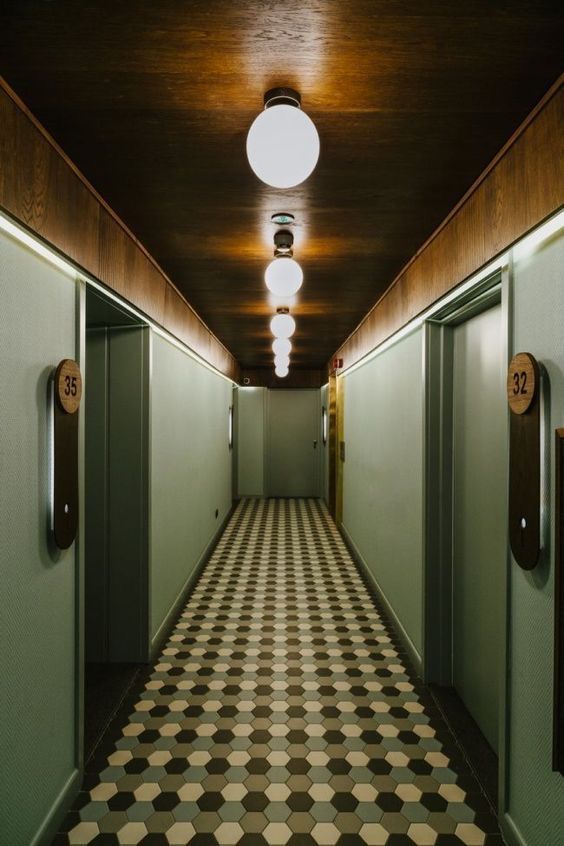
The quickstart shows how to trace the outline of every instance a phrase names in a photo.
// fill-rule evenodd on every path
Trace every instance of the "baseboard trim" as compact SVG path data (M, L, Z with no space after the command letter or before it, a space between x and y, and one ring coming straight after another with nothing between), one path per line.
M179 593L151 641L149 652L149 662L155 661L168 638L171 629L188 599L202 571L212 554L220 538L239 503L238 500L234 500L228 512L210 540L181 589Z
M390 618L399 636L417 675L421 677L423 670L423 662L421 657L402 624L393 608L354 542L348 533L344 525L341 523L338 528L351 555L367 579L374 590L386 613Z
M527 846L525 839L523 837L519 831L515 823L507 812L505 812L499 816L499 824L502 835L508 846Z
M71 807L80 789L82 778L82 773L79 769L75 769L59 793L52 807L48 813L41 826L32 840L29 846L49 846L55 836L59 830L60 826Z

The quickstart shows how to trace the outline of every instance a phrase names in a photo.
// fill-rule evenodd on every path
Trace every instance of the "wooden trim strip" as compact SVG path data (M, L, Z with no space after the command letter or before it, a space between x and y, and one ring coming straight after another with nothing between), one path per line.
M212 332L147 250L88 181L5 81L0 76L0 206L13 217L89 274L128 301L235 382L239 380L239 365L234 357Z

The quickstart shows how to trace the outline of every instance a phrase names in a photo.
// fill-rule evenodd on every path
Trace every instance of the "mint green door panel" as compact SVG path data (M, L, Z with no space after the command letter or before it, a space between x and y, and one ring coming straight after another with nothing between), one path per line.
M506 414L501 314L501 306L495 306L454 328L453 395L453 678L455 687L492 747L497 753L500 691L500 652L505 622L501 616L505 586L506 542L505 488L506 480Z
M87 661L142 662L148 658L148 540L147 535L148 441L148 327L118 327L88 329L86 340L86 376L89 388L86 393L85 472L86 491L85 600L85 644Z

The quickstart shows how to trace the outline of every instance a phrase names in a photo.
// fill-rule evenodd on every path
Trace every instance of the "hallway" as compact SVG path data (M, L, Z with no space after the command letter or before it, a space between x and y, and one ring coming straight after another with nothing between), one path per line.
M54 844L177 844L262 846L269 844L361 846L367 844L502 845L495 820L465 760L429 696L405 666L404 655L349 554L322 501L313 499L243 499L238 505L156 665L148 671L130 708L121 712L100 749L86 766L85 785Z

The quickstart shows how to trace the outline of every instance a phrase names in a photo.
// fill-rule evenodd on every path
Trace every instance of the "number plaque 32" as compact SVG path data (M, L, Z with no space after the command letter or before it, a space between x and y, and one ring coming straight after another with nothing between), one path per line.
M537 388L537 372L538 366L533 356L528 353L518 353L512 359L508 368L507 385L507 393L508 401L511 411L520 415L528 411L534 400Z

